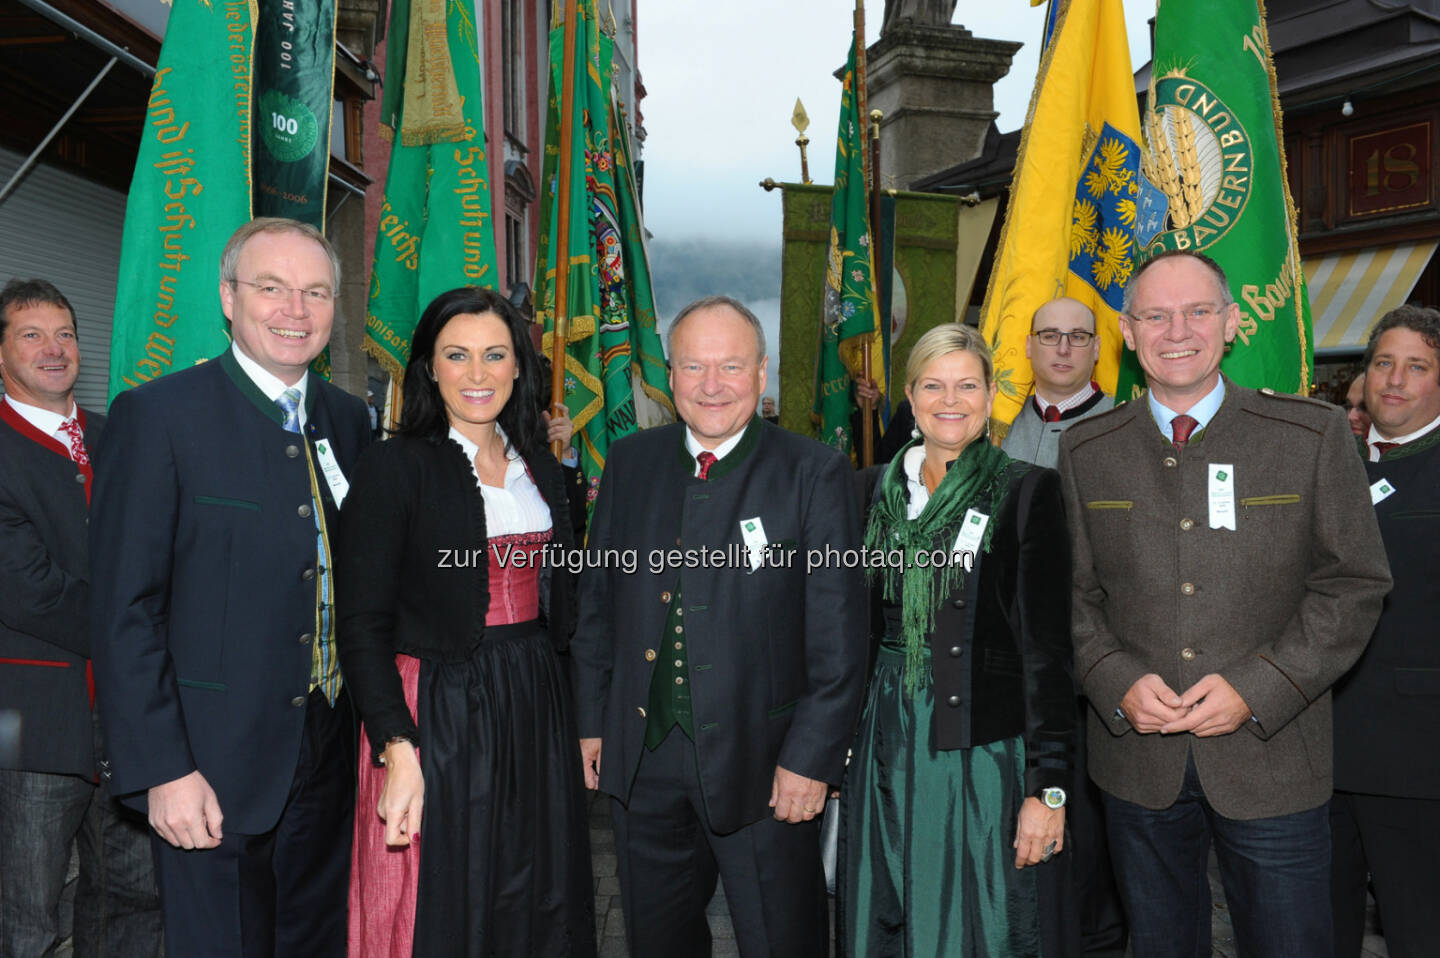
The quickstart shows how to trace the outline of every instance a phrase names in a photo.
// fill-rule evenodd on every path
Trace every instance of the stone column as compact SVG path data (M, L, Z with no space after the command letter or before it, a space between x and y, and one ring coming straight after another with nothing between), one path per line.
M367 361L361 347L364 340L369 288L370 264L364 255L365 208L360 197L349 195L327 217L327 235L340 257L342 264L342 280L336 304L335 320L330 342L330 352L333 383L348 392L364 398L367 381ZM332 194L341 188L332 185Z
M367 358L360 347L364 341L371 261L366 236L373 240L373 228L366 225L366 197L355 196L332 182L326 233L339 254L342 265L342 283L337 297L335 322L330 342L332 383L363 399L367 386ZM377 40L385 26L385 5L379 0L338 0L337 39L363 61L373 57ZM369 192L379 194L385 173L385 163L365 164L365 172L376 182Z
M990 124L998 115L993 106L993 84L1008 73L1013 56L1022 43L978 38L961 25L939 26L902 22L890 28L868 51L868 108L881 110L881 167L883 186L902 190L924 177L979 156Z
M368 60L372 57L377 40L384 29L387 5L378 0L339 0L338 6L336 32L337 39L362 60Z

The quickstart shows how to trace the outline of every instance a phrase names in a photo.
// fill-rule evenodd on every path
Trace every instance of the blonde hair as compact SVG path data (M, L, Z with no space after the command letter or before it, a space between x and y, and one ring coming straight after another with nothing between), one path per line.
M945 355L959 351L970 352L980 359L984 376L984 385L988 389L992 382L993 364L991 353L981 333L974 327L952 322L937 326L924 333L915 343L907 359L905 385L912 389L926 367L933 361Z

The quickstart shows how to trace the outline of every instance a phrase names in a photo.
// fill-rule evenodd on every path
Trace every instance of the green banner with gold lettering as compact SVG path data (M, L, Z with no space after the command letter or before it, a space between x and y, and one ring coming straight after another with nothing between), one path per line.
M324 232L332 125L336 7L333 0L259 0L254 45L255 138L252 171L255 216L285 217L307 223ZM311 369L327 380L332 377L329 345L311 364Z
M217 266L226 240L251 214L251 69L254 10L248 0L175 0L146 108L141 145L127 201L111 346L109 395L221 353L230 342L217 291Z
M291 218L324 229L333 101L336 4L331 0L259 0L254 49L255 145L253 168L255 215Z
M364 348L394 376L399 378L409 357L411 333L425 307L439 294L461 286L496 287L497 275L474 6L471 0L394 0L387 48L387 80L380 118L394 135L377 231ZM447 38L446 44L426 42L439 34Z
M1166 0L1157 13L1152 78L1142 122L1145 138L1138 184L1136 234L1143 258L1174 249L1196 250L1216 260L1224 270L1241 315L1238 335L1222 362L1222 371L1243 386L1307 395L1312 382L1313 352L1310 311L1296 238L1296 217L1286 178L1281 117L1263 7L1257 0ZM1116 399L1134 398L1144 385L1144 376L1132 351L1122 357Z

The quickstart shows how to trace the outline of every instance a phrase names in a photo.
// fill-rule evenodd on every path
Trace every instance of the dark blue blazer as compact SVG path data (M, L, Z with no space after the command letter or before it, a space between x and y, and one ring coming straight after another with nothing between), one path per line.
M97 771L88 672L90 654L86 476L56 442L50 447L30 435L36 431L11 408L0 419L0 711L15 711L21 720L18 750L0 742L0 768L93 777ZM105 423L105 416L82 410L86 447L93 452Z
M289 791L301 743L316 621L316 534L306 453L295 435L284 431L280 408L263 395L229 353L121 394L112 404L95 485L91 524L93 649L98 697L113 792L143 808L146 789L200 770L217 794L227 831L261 834L276 824ZM307 384L305 442L330 440L342 470L348 472L371 435L365 403L311 374ZM316 458L316 475L331 538L338 513Z

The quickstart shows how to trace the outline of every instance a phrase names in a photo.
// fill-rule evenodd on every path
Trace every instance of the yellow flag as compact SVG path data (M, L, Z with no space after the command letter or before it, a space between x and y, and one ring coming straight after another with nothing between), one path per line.
M1060 5L1039 69L1018 154L1006 218L981 315L981 328L993 352L998 386L991 431L1002 436L1033 388L1033 373L1024 349L1034 311L1053 298L1069 296L1087 304L1095 314L1102 347L1095 377L1105 392L1113 394L1122 344L1117 324L1123 289L1138 260L1135 233L1140 190L1139 167L1141 132L1121 0L1050 0Z

